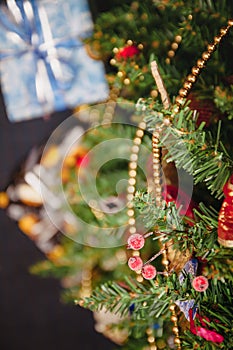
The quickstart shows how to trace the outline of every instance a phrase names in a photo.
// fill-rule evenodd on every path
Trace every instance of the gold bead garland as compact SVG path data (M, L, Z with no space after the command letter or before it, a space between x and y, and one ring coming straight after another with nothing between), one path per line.
M156 126L155 130L152 136L152 143L153 165L153 174L155 189L155 198L156 204L159 208L162 203L162 197L161 174L161 170L160 153L159 140L160 134L164 125L168 124L167 118L165 118L165 123L161 124L160 126ZM174 342L175 342L177 350L181 350L181 341L179 335L178 320L175 309L175 304L173 304L169 307L172 313L171 320L174 325L172 329L175 336ZM169 262L167 254L167 249L166 244L163 243L163 238L159 239L161 246L162 256L163 256L162 260L162 264L164 267L164 275L167 276L169 275Z
M173 332L175 336L174 343L176 344L177 350L181 350L181 342L179 334L178 319L176 312L176 306L175 304L171 304L170 308L169 306L169 310L170 310L172 315L171 316L171 321L172 321L174 325L172 329Z
M112 122L114 115L116 107L117 101L117 97L119 96L120 90L116 87L112 87L111 91L110 89L109 99L107 102L107 103L103 117L102 123L101 124L105 126L110 126L110 125Z
M154 133L153 131L152 140L152 146L153 166L153 176L155 188L155 198L156 204L159 208L161 205L162 198L161 194L162 190L161 185L161 170L160 153L160 149L158 145L159 144L160 128L159 126L156 126Z
M131 149L131 153L129 165L129 176L127 192L128 192L127 197L127 205L128 209L127 213L129 218L128 222L129 226L129 230L130 234L134 234L137 230L136 228L135 213L132 201L134 197L136 189L136 180L138 161L138 155L143 136L144 136L144 131L146 127L146 122L141 122L138 126L135 137L133 141L133 145ZM156 345L152 327L148 327L146 331L147 339L150 349L151 350L158 350ZM142 282L144 280L140 272L136 278L138 282ZM133 251L132 256L140 256L140 252L138 249L137 251Z
M169 126L170 122L169 118L165 117L160 125L156 125L155 129L152 136L152 144L153 166L153 177L155 188L155 198L156 204L159 208L162 203L162 197L161 174L161 170L160 149L159 145L160 135L165 125L165 127ZM170 107L170 103L169 98L157 66L157 64L154 60L151 65L152 74L155 80L159 90L163 104L164 108L167 109ZM172 315L171 320L174 324L172 329L175 336L175 342L177 350L181 350L181 342L179 336L178 320L175 309L175 304L172 304ZM164 267L164 275L167 276L169 275L169 263L166 244L163 243L163 238L160 238L159 241L161 245L162 257L162 264Z
M191 69L191 74L188 75L183 84L183 87L179 90L179 94L176 98L176 104L177 108L175 109L175 113L177 113L184 102L184 101L192 87L192 86L196 81L201 71L205 66L207 62L210 58L213 52L216 50L217 46L221 41L223 37L227 34L229 30L233 25L233 19L229 19L227 27L220 28L220 34L214 37L214 43L210 44L207 45L207 50L202 53L201 59L198 59L195 66Z
M90 297L92 290L92 266L86 266L82 271L81 284L81 288L79 293L79 297L81 298Z
M179 46L182 41L182 32L184 31L184 27L190 26L189 25L189 23L192 19L193 17L190 13L187 17L187 19L183 22L182 27L183 28L180 28L176 36L175 37L173 42L171 43L170 48L168 51L167 56L165 60L166 65L167 64L170 64L172 58L174 58L177 50L178 50Z
M167 56L165 60L166 65L167 64L170 64L172 57L173 59L175 55L177 50L178 50L179 46L179 44L180 44L182 40L182 36L180 35L176 35L167 54Z
M129 229L129 233L132 234L136 233L137 229L136 230L135 212L134 210L132 201L134 197L136 188L136 180L138 161L138 155L143 136L144 136L144 131L146 127L146 123L145 122L141 122L138 126L135 137L133 141L133 145L131 149L131 153L129 165L129 177L127 191L127 206L128 210L127 213L129 218L128 221ZM137 279L138 283L143 281L143 277L139 274L138 274ZM132 255L135 256L140 256L140 251L133 251Z

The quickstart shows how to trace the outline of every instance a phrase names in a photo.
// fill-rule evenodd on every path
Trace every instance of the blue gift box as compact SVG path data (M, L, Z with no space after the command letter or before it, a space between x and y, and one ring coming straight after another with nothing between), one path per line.
M74 107L81 104L94 103L105 100L108 95L108 88L105 79L105 74L102 62L94 60L88 56L82 40L91 34L93 25L88 5L86 0L15 0L8 0L6 5L0 5L0 76L3 95L9 120L13 122L43 116L52 112Z

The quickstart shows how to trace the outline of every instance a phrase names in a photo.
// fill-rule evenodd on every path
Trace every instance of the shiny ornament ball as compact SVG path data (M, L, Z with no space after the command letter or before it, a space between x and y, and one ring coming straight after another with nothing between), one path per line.
M115 57L117 60L125 60L129 58L131 58L139 54L140 52L139 48L137 46L133 45L128 45L130 46L126 46L120 49L119 50L116 54Z

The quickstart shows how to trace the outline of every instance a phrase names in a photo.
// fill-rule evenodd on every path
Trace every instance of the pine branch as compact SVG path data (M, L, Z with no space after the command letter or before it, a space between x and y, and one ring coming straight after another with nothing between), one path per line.
M208 274L215 280L221 278L229 281L233 281L233 270L231 267L233 262L231 249L220 249L217 239L218 217L218 212L212 208L208 208L201 203L198 210L194 210L195 212L196 221L190 226L191 219L180 215L179 211L176 207L175 203L171 202L167 204L163 202L160 208L157 207L154 199L150 194L146 193L137 192L133 203L141 215L147 229L156 233L156 236L149 237L146 239L154 241L159 237L163 239L164 243L173 241L172 249L178 252L184 252L188 251L197 257L203 257L208 263ZM154 243L155 250L157 248Z
M224 145L221 141L221 122L219 125L216 138L209 132L205 131L203 122L198 128L196 124L197 113L191 110L186 106L176 115L172 122L172 126L164 129L160 140L161 146L165 147L168 151L166 158L168 162L174 161L178 169L183 169L193 176L195 185L204 182L211 193L220 199L223 195L223 187L233 171L233 161ZM162 106L158 103L154 104L152 108L149 101L145 102L141 99L137 105L140 110L144 110L145 119L148 125L149 130L153 131L156 124L162 121L164 117L172 114L172 111L164 110ZM145 111L146 107L149 111Z
M168 307L172 296L167 295L164 287L158 287L153 283L147 288L142 284L132 279L130 280L126 278L124 283L125 287L121 287L117 282L109 282L100 286L101 287L96 288L90 298L79 300L79 304L92 310L93 311L97 311L103 309L118 314L123 317L129 316L130 307L133 305L132 319L139 320L144 320L147 318L157 318L169 312ZM163 285L166 285L165 280Z

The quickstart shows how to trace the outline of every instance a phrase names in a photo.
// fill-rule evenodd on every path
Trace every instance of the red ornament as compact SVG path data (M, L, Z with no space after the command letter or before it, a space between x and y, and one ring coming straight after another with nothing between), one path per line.
M131 249L135 250L139 250L143 247L145 243L145 239L144 239L143 235L142 235L138 233L134 233L136 234L132 234L128 239L128 248Z
M142 271L142 275L145 279L149 280L155 278L155 277L157 273L156 269L153 265L149 264L144 266L143 265Z
M136 271L141 270L143 265L143 262L141 258L139 257L130 257L128 261L128 265L131 270Z
M126 46L120 49L117 53L115 57L117 60L121 60L121 59L125 60L139 54L140 52L140 51L137 46L133 45L129 45L131 46Z
M208 288L209 284L208 279L206 277L202 276L198 276L194 278L192 282L192 285L195 290L199 292L203 292Z
M189 96L189 100L191 101L189 105L190 109L195 110L198 112L197 126L198 126L203 122L205 122L205 126L206 124L207 128L210 124L212 119L216 116L216 112L215 107L212 100L208 99L203 100L199 100L193 93L190 93Z
M233 176L232 174L229 180L225 185L223 189L224 194L226 195L219 213L218 224L218 242L225 247L233 247Z
M194 220L194 216L193 209L197 207L197 206L191 198L183 191L175 186L171 185L165 185L163 189L162 195L166 202L175 202L177 208L181 207L180 214L188 217Z
M189 310L190 326L190 331L194 334L199 336L208 341L211 341L216 343L220 343L224 341L224 337L220 334L214 331L212 331L206 328L206 323L204 322L205 318L209 323L209 319L206 317L204 318L197 314L196 316L199 320L202 326L195 326L195 324L193 318L193 310L191 309Z

